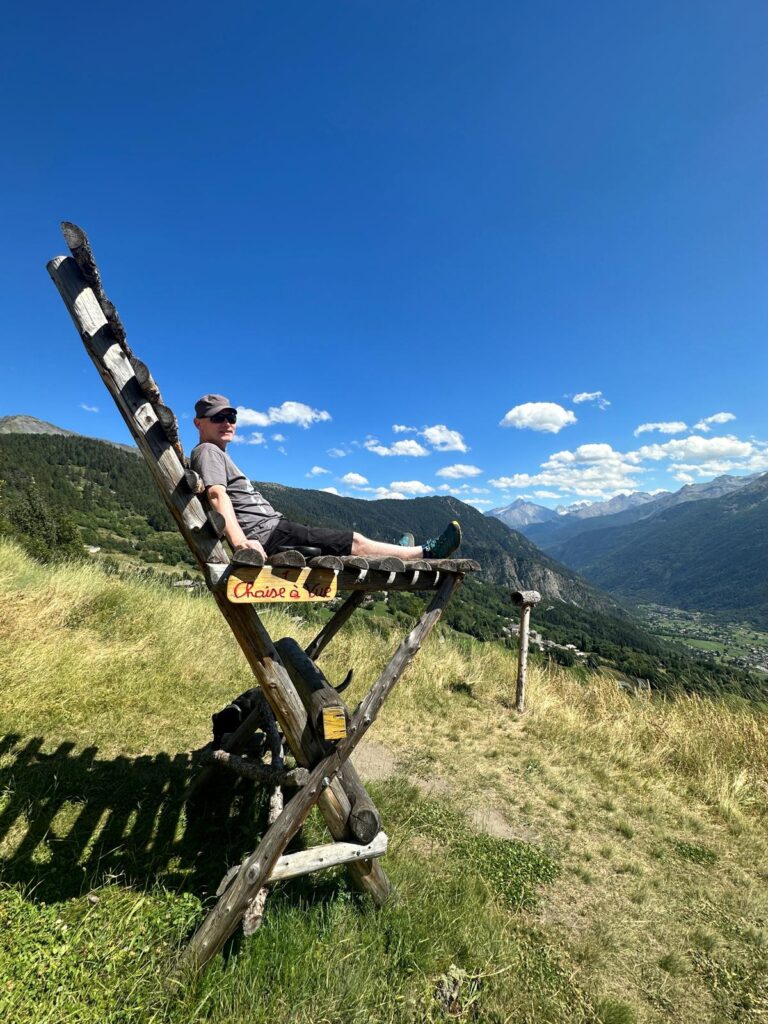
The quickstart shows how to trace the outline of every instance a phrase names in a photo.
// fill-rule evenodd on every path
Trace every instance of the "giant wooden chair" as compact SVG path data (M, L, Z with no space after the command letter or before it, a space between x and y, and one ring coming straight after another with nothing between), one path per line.
M47 268L73 319L88 352L130 430L169 509L205 577L209 589L241 647L265 698L227 738L223 749L211 752L203 774L227 768L241 775L269 782L274 788L268 828L252 855L225 874L217 894L219 898L184 950L182 963L193 970L203 968L242 922L246 935L259 926L268 883L345 863L356 885L381 906L392 888L379 861L388 846L379 815L349 757L375 719L392 689L430 633L464 576L480 567L468 559L403 561L397 558L319 557L307 559L297 551L280 552L264 563L252 550L235 551L230 558L222 545L223 519L205 505L201 481L188 467L179 439L177 422L146 366L131 352L120 317L106 296L88 239L81 229L66 221L61 227L72 256L51 259ZM421 618L400 645L360 704L351 712L316 663L322 653L370 591L435 592ZM257 612L258 603L330 600L339 592L349 594L305 650L289 637L274 643ZM291 854L283 852L317 803L335 843ZM271 761L263 765L244 755L258 729L263 731ZM300 767L290 770L282 763L283 739ZM294 786L293 797L283 806L282 786Z

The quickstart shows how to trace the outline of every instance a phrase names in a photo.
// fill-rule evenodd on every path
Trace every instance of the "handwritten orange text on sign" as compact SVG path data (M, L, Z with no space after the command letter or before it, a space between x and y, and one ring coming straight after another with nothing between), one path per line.
M236 568L227 579L227 599L234 603L288 603L312 601L321 602L330 600L336 596L337 586L336 573L332 571L306 568L276 568L266 566L260 569Z

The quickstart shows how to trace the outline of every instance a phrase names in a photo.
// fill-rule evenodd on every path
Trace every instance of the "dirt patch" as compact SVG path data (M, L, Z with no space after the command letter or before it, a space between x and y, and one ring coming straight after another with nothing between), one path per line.
M478 831L482 831L492 836L507 839L516 839L535 844L539 842L541 837L534 829L521 823L512 824L496 809L487 805L483 805L472 810L468 815L469 819Z
M398 769L398 760L395 754L385 745L372 740L364 739L355 752L353 760L356 768L363 779L367 781L378 781L390 778L396 774Z

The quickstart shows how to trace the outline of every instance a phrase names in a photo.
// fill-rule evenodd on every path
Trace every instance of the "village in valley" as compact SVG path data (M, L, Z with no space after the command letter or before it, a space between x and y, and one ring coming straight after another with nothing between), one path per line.
M743 669L768 673L768 633L760 631L748 623L718 621L716 617L701 611L692 611L651 604L638 607L645 620L651 633L663 640L678 640L691 649L720 663Z

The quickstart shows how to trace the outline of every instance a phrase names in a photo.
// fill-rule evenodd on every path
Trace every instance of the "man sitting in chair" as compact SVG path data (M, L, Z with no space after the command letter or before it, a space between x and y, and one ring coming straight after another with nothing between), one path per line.
M225 396L209 393L196 401L194 422L199 432L200 442L191 452L191 466L202 479L211 507L224 517L225 535L233 549L250 547L267 557L281 549L312 547L327 555L357 555L370 558L392 556L406 560L428 558L432 559L449 557L461 543L461 530L458 521L452 521L439 537L427 541L422 545L413 546L413 537L407 535L399 545L372 540L352 530L309 527L287 520L268 503L226 453L226 446L234 439L238 413Z

